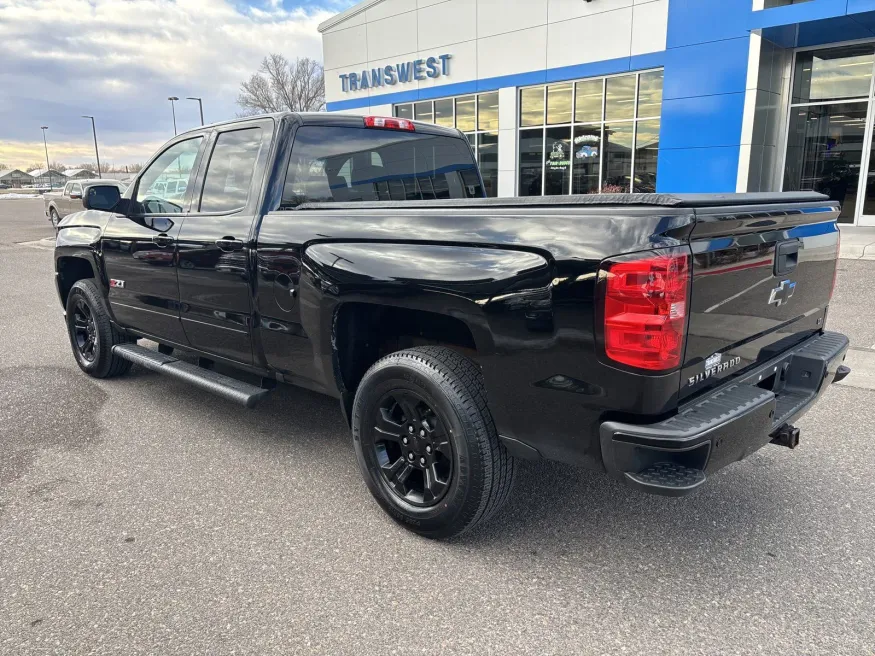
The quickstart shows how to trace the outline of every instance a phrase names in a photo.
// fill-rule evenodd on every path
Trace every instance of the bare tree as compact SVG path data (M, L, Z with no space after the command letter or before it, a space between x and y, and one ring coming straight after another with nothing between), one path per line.
M258 72L242 83L237 100L243 115L283 111L322 111L325 107L324 69L320 63L309 58L298 58L292 63L282 55L273 53L264 59Z

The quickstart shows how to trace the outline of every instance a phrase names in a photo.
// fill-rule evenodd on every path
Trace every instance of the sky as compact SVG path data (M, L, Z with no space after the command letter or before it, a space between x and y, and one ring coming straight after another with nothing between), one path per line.
M272 51L287 56L323 59L318 24L353 4L355 0L249 0L245 2L215 0L0 0L0 163L20 168L46 160L40 127L46 124L49 159L71 165L95 160L90 122L80 115L95 115L101 162L123 165L146 161L174 132L169 96L177 96L176 115L179 132L199 125L198 102L183 99L188 96L202 96L206 123L233 118L239 110L235 103L241 82L258 69L262 59Z

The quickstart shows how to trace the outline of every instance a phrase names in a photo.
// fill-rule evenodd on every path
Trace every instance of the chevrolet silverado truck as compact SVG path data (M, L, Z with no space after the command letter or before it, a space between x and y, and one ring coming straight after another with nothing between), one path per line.
M74 356L83 372L102 379L126 373L133 363L250 407L283 382L335 396L349 425L361 474L377 502L392 518L421 535L440 538L456 535L494 514L510 494L517 458L552 459L603 472L647 493L681 496L701 487L713 473L771 443L795 448L800 436L794 423L832 383L846 376L846 336L824 330L837 268L839 206L818 193L686 195L632 194L487 199L470 145L458 131L394 118L285 113L202 127L176 137L159 151L120 197L115 187L91 186L85 210L61 221L55 249L56 283Z

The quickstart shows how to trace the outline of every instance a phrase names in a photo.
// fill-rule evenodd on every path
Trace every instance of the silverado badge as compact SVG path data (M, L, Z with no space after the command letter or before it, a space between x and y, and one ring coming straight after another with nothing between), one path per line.
M706 359L704 371L688 378L688 385L695 385L713 376L736 366L741 362L741 357L737 356L722 362L722 354L716 353Z

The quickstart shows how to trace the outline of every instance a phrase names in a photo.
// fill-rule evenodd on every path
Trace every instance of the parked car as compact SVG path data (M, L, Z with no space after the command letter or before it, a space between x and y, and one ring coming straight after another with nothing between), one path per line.
M112 179L85 179L67 182L61 191L47 191L43 195L45 206L45 212L52 224L56 229L61 219L69 214L83 210L83 195L89 186L96 184L114 186L121 192L126 188L122 182Z
M681 496L700 488L711 474L771 443L795 448L800 434L793 424L832 383L846 376L847 337L823 329L837 268L839 206L820 194L615 194L560 197L484 198L481 177L464 136L456 130L394 118L288 113L249 118L192 130L173 139L154 156L123 195L105 185L84 200L87 209L62 221L55 252L56 283L74 356L83 372L102 379L126 373L133 362L252 408L280 381L335 396L349 425L360 470L374 498L393 519L424 537L454 536L494 514L510 494L517 458L548 458L600 471L645 492ZM155 184L170 173L189 176L183 199L160 197ZM198 365L173 357L176 348L197 355ZM234 371L261 377L260 386L241 380ZM156 351L136 343L143 337L160 344ZM161 403L174 404L168 387Z

